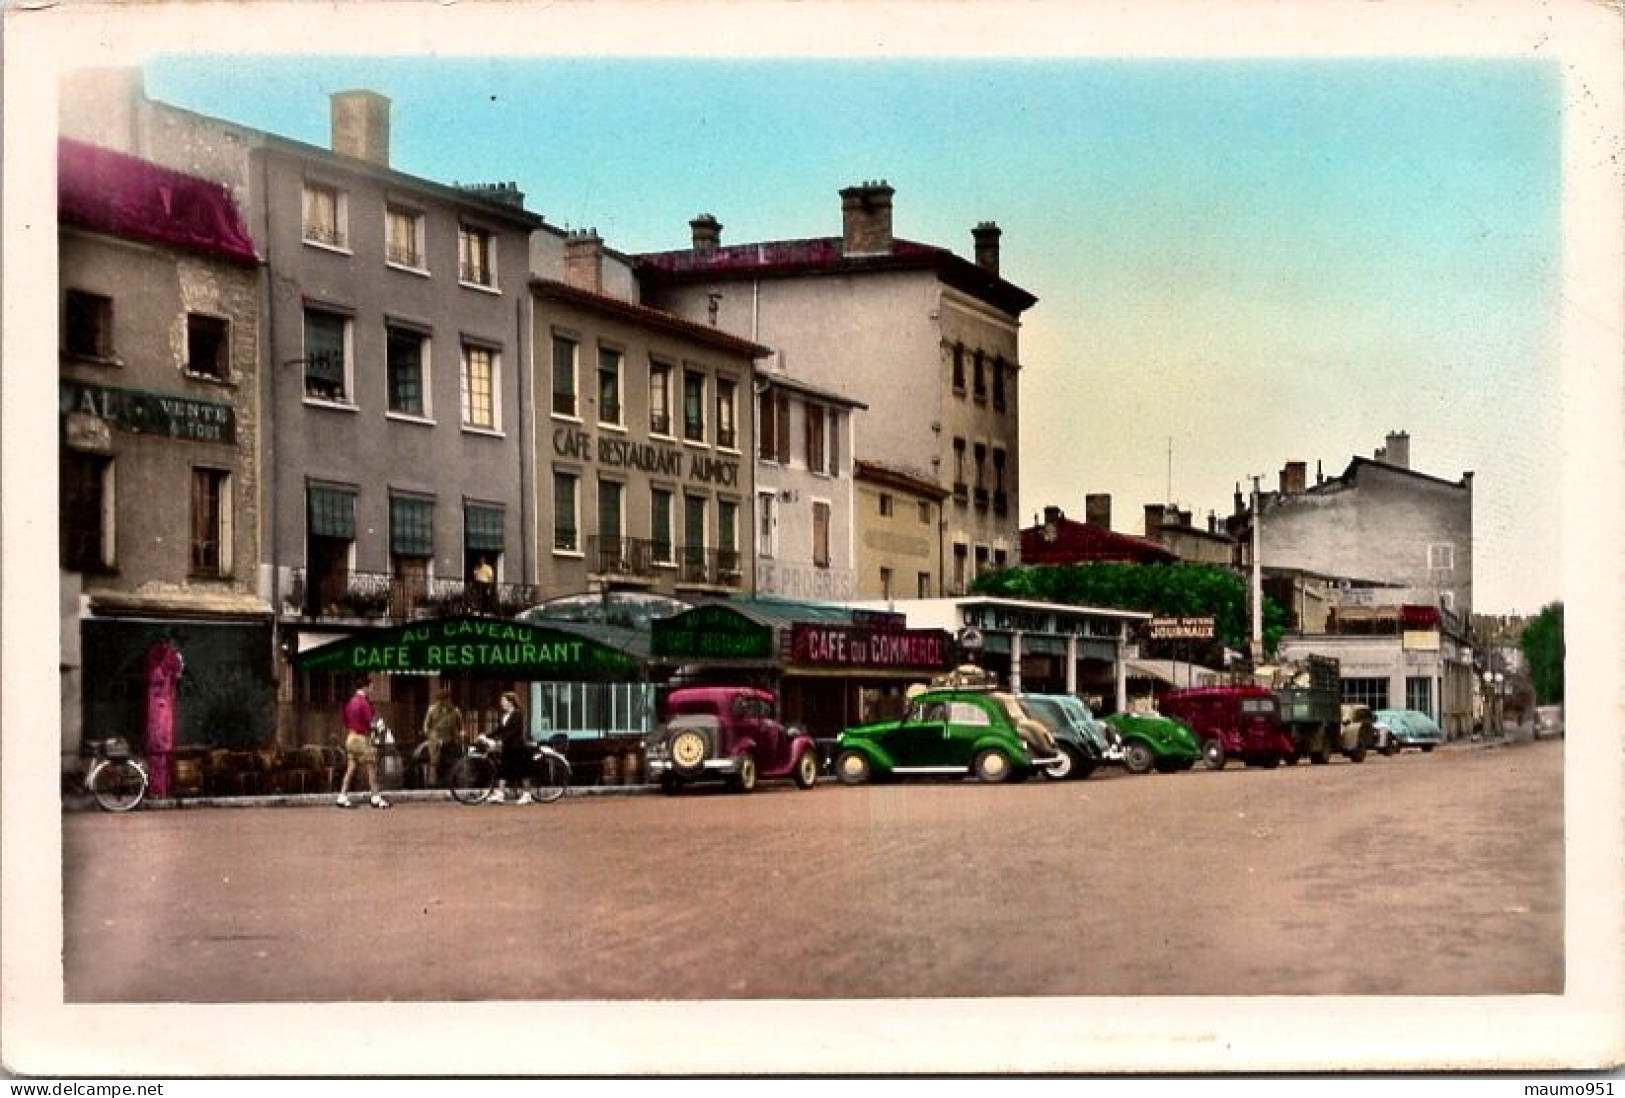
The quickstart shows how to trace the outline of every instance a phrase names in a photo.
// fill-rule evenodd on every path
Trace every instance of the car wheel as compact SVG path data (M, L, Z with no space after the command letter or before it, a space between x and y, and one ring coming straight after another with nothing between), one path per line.
M972 764L972 772L979 781L992 783L1003 782L1011 777L1013 768L1009 759L1003 752L990 748L978 753Z
M1227 761L1227 757L1222 743L1216 737L1202 741L1202 758L1204 763L1208 768L1216 770L1223 769Z
M1367 751L1363 748L1356 748L1348 753L1348 757L1352 763L1358 764L1364 762L1366 757Z
M796 767L794 778L796 786L801 789L811 789L816 783L818 775L819 763L817 754L814 749L809 748L803 755Z
M873 768L866 756L856 751L847 751L840 754L835 761L836 776L842 783L852 785L861 784L870 780Z
M739 756L737 771L731 776L730 785L735 792L748 793L755 789L758 777L756 762L753 754L748 751Z
M680 771L686 773L694 773L701 770L707 753L707 742L705 736L699 731L689 729L679 732L671 738L669 745L669 754L674 766Z
M1423 753L1431 753L1436 745L1430 744L1424 744L1420 746Z
M1386 757L1390 757L1398 753L1398 747L1391 741L1380 747L1380 753Z
M1281 761L1282 765L1293 766L1297 764L1302 757L1296 752L1281 755Z
M1312 751L1310 757L1312 764L1317 765L1324 765L1329 763L1330 756L1328 751L1324 750Z
M1152 770L1155 760L1153 752L1146 744L1140 741L1134 741L1124 747L1124 760L1126 768L1133 774L1146 774Z
M683 781L674 774L668 772L661 775L659 783L661 791L667 795L677 795L682 791Z
M1058 751L1056 761L1045 767L1043 771L1046 778L1053 780L1068 780L1077 776L1077 772L1080 767L1080 761L1071 747L1061 746Z

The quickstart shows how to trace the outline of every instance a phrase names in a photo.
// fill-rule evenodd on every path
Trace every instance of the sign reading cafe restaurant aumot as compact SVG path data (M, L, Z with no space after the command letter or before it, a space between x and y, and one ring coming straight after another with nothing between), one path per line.
M553 449L557 456L585 462L595 461L606 468L633 469L656 475L675 478L685 476L689 481L731 488L739 486L739 461L734 459L721 458L701 453L688 453L676 447L603 435L596 438L589 432L573 427L558 427L553 432Z
M557 630L505 620L461 617L425 622L350 637L299 653L295 661L300 670L339 673L439 673L540 680L635 679L641 674L638 661L625 653L587 638Z

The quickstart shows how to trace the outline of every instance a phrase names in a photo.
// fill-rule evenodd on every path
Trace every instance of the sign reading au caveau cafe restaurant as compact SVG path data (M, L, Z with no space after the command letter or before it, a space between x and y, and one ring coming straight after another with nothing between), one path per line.
M498 619L461 617L425 622L353 636L302 652L295 658L300 670L363 674L436 673L521 680L555 681L637 679L642 671L637 660L618 650L577 634Z

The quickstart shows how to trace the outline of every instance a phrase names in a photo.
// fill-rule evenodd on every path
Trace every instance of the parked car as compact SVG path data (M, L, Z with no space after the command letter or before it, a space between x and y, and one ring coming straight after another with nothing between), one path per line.
M1542 705L1536 707L1533 734L1536 740L1550 737L1563 738L1565 730L1563 707L1559 705Z
M761 779L791 778L800 789L811 789L819 774L819 757L813 737L799 727L787 727L778 720L776 695L768 691L751 687L707 686L680 688L671 692L664 701L665 720L650 733L645 743L647 773L666 793L675 794L689 783L720 779L738 792L750 792Z
M1121 762L1131 773L1144 774L1154 769L1164 773L1189 769L1202 757L1195 734L1178 720L1157 714L1117 713L1106 717L1105 722L1112 731L1115 741L1108 751L1107 761Z
M1104 759L1109 743L1101 725L1081 700L1071 695L1022 694L1017 697L1024 710L1047 727L1055 738L1060 760L1042 770L1047 778L1057 780L1080 780L1088 777Z
M1424 752L1430 752L1445 741L1443 730L1429 715L1415 710L1381 709L1374 712L1378 749L1383 755L1392 755L1408 747L1418 747Z
M1238 758L1250 766L1274 767L1287 758L1297 758L1297 749L1290 734L1280 720L1278 700L1273 690L1255 685L1230 685L1168 691L1158 699L1158 710L1179 720L1193 731L1199 739L1203 760L1212 769L1221 769L1230 758Z
M928 689L912 697L902 719L852 727L840 733L834 765L835 774L843 783L856 784L876 779L914 775L969 775L987 783L1021 779L1061 761L1054 736L1044 725L1028 716L1013 695L983 689Z

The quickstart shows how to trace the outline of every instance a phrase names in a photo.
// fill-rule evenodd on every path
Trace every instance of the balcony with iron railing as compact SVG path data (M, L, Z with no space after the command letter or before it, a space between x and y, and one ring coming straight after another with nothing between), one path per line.
M678 584L683 586L737 589L743 584L742 554L736 550L695 547L682 547L678 550L679 562Z
M481 584L465 579L427 579L369 572L339 571L312 576L305 568L290 569L287 585L281 593L284 610L291 616L323 620L400 621L466 615L512 617L542 601L539 589L535 585L506 583Z

